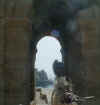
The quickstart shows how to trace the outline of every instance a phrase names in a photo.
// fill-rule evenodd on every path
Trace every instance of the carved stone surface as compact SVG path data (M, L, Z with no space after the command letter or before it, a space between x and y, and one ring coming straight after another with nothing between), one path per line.
M28 26L32 26L30 23L31 20L30 19L29 14L31 17L30 10L32 6L32 0L28 1L18 0L1 0L0 3L0 105L20 105L18 104L28 105L30 101L31 99L32 101L32 83L30 77L31 79L31 71L32 71L29 65L32 65L30 64L29 63L29 51L31 32L30 33L29 30Z

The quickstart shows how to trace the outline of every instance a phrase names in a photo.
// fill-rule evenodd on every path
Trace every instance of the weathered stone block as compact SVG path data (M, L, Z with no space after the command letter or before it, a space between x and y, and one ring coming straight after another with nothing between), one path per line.
M0 18L3 18L5 14L4 13L4 8L5 0L0 0Z
M33 11L31 10L32 8L32 0L23 0L25 1L21 0L17 0L19 1L13 0L9 0L5 3L7 3L7 12L6 16L8 17L12 17L23 18L29 16L27 15L31 15L30 11Z
M5 93L4 92L5 88L5 84L4 77L3 65L0 64L0 104L3 105L4 105L5 97Z

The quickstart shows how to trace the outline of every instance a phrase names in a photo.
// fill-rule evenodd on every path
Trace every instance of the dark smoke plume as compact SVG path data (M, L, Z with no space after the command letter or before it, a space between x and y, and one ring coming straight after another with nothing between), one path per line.
M53 64L53 70L55 75L59 77L64 76L65 76L64 64L63 63L58 61L59 60L55 60Z
M91 5L91 1L90 3L91 0L34 0L34 18L33 22L35 19L35 27L39 30L37 31L42 32L50 29L51 30L55 28L59 29L60 31L65 30L66 30L66 24L69 24L69 21L74 21L72 20L76 21L76 18L78 14L81 10L83 10L87 8Z

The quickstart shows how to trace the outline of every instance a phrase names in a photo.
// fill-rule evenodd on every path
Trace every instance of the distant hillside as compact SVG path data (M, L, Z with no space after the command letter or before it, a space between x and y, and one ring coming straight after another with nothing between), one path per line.
M35 76L36 80L36 86L46 87L46 86L54 84L53 83L53 81L48 79L47 73L43 70L39 71L38 72L37 68L35 74L36 72L36 78Z

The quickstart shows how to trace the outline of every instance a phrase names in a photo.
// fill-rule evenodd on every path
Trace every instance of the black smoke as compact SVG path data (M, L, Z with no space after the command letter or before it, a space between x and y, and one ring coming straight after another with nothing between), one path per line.
M57 60L55 60L53 64L53 68L54 74L58 77L65 76L64 63L60 62Z
M54 0L54 2L51 2L51 3L48 9L48 14L49 12L48 16L49 20L52 24L53 25L54 25L58 26L63 24L63 25L68 23L68 21L69 21L77 16L80 11L87 8L88 6L89 8L89 5L88 0Z
M80 11L85 9L89 7L90 6L90 2L89 1L91 0L34 0L34 16L35 18L34 17L33 22L35 19L35 22L38 21L37 23L34 24L39 32L43 32L47 30L51 30L55 28L59 29L62 33L63 30L67 30L67 28L66 27L68 23L69 25L69 22L73 20L75 21L77 20L77 16Z

